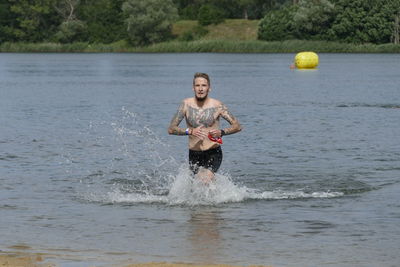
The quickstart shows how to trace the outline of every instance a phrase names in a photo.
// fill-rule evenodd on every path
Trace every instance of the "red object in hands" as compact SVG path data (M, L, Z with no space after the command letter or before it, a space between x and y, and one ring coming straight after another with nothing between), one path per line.
M211 134L208 134L208 137L211 141L216 142L220 144L223 144L222 138L220 137L217 138L212 136Z

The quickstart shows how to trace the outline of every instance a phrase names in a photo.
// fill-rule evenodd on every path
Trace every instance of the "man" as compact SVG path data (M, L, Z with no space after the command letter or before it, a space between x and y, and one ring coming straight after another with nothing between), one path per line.
M194 97L190 98L184 99L179 107L170 124L168 129L168 133L174 135L189 135L189 163L191 171L206 184L210 183L214 178L214 174L220 167L222 160L222 151L219 142L222 143L221 136L233 134L240 131L241 127L237 119L231 114L226 106L221 102L208 96L211 89L209 76L204 73L195 73L193 81L193 85ZM230 125L230 128L220 129L220 117L224 118ZM185 117L187 128L180 128L179 124Z

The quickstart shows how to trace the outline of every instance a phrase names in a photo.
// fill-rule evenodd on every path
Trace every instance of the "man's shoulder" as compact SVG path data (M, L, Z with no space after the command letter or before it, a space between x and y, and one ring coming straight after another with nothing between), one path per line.
M194 98L192 97L188 98L186 98L182 100L182 103L187 104L191 104L189 103L193 102Z
M219 107L220 106L224 104L219 100L212 98L210 100L211 105L215 107Z
M191 98L186 98L181 101L181 106L185 108L187 107L185 106L191 105Z

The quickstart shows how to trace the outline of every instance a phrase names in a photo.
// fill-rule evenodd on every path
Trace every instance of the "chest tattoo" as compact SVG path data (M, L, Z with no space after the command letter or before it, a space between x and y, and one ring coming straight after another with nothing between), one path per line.
M205 127L211 127L214 123L218 116L217 113L217 108L213 107L214 108L201 109L197 109L190 106L188 108L188 115L187 117L188 123L194 127L198 127L202 125Z

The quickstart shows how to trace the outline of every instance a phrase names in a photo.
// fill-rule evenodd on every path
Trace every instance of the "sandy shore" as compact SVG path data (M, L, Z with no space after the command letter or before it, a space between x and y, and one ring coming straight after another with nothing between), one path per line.
M208 265L196 264L176 263L144 263L140 264L131 264L123 267L235 267L231 265L225 265L217 264L213 265L213 264ZM255 265L251 265L253 266L248 266L251 267L256 267ZM272 267L270 266L263 266L266 267ZM259 266L258 267L262 267L260 266Z
M48 262L45 254L33 254L20 252L10 253L0 252L0 267L11 267L56 267L61 266L55 263L49 262L54 261L54 257ZM139 263L123 265L111 265L115 267L117 266L124 267L237 267L232 265L210 264L199 264L177 263L172 263L160 262L158 263L152 262L148 263ZM255 265L248 267L256 267ZM267 265L263 267L268 267Z
M0 266L11 267L52 267L56 266L56 264L48 263L44 263L44 257L39 254L17 253L9 253L5 254L0 254Z

